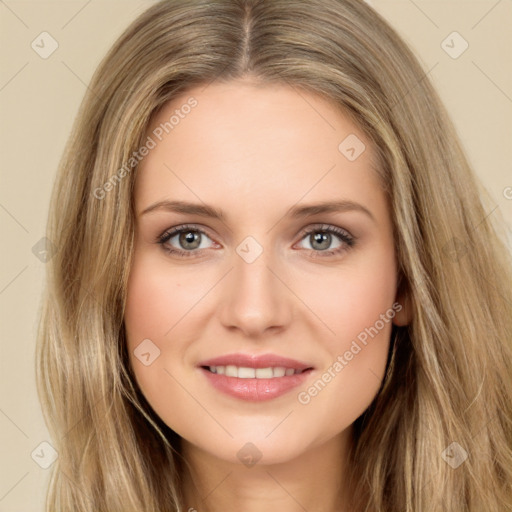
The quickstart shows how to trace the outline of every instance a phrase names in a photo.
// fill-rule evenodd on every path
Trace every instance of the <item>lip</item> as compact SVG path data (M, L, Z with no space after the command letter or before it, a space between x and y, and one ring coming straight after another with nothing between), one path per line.
M198 364L199 367L206 366L220 366L233 365L239 367L257 368L278 367L292 368L298 370L305 370L309 368L313 368L313 365L309 364L289 358L274 354L250 355L239 353L235 353L217 357L203 361Z
M200 371L214 388L225 394L242 400L256 402L274 399L303 384L313 370L313 366L296 360L272 354L257 355L235 354L231 354L203 361L198 366ZM291 368L302 371L302 373L267 379L229 377L223 374L213 373L203 367L214 366L226 366L231 365L240 367L257 368L278 367Z

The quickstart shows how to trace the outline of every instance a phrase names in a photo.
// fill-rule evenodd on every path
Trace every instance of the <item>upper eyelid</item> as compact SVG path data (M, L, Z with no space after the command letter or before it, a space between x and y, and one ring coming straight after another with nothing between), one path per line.
M182 224L184 225L179 225L175 227L169 228L164 231L161 236L166 236L164 235L169 234L174 237L175 235L188 230L193 231L198 231L212 238L213 237L209 234L209 230L205 226L193 224Z
M351 237L355 237L345 228L344 228L330 224L321 223L317 223L306 227L301 230L301 232L306 234L312 231L332 231L330 232L338 231L342 231Z

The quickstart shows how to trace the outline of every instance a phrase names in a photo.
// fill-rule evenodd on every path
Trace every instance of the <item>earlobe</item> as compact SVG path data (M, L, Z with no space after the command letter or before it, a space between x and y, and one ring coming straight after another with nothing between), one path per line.
M410 309L407 303L400 302L399 304L402 306L401 310L396 312L395 316L393 319L393 324L400 327L409 325L411 320Z

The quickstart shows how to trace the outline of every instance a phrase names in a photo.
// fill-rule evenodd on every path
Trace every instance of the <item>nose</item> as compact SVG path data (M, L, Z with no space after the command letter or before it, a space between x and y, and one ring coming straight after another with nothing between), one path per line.
M259 338L271 332L279 332L288 326L292 318L293 306L291 293L276 275L279 275L278 265L269 258L264 251L257 260L249 263L237 255L234 255L234 268L229 274L223 293L220 306L217 310L221 322L224 327L232 331L238 330L243 333L246 337ZM282 280L286 282L285 276L280 276Z

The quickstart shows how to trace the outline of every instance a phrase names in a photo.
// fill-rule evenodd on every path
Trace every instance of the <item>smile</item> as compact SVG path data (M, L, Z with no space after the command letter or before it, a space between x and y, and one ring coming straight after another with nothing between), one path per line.
M306 370L301 370L292 368L278 367L255 368L247 367L239 367L232 365L226 366L212 366L206 367L210 372L229 377L235 377L243 379L249 379L253 378L260 379L267 379L283 377L301 373Z
M311 365L273 354L259 355L231 354L201 362L199 369L213 388L229 396L246 401L261 401L273 399L285 394L297 386L302 385L314 369Z

